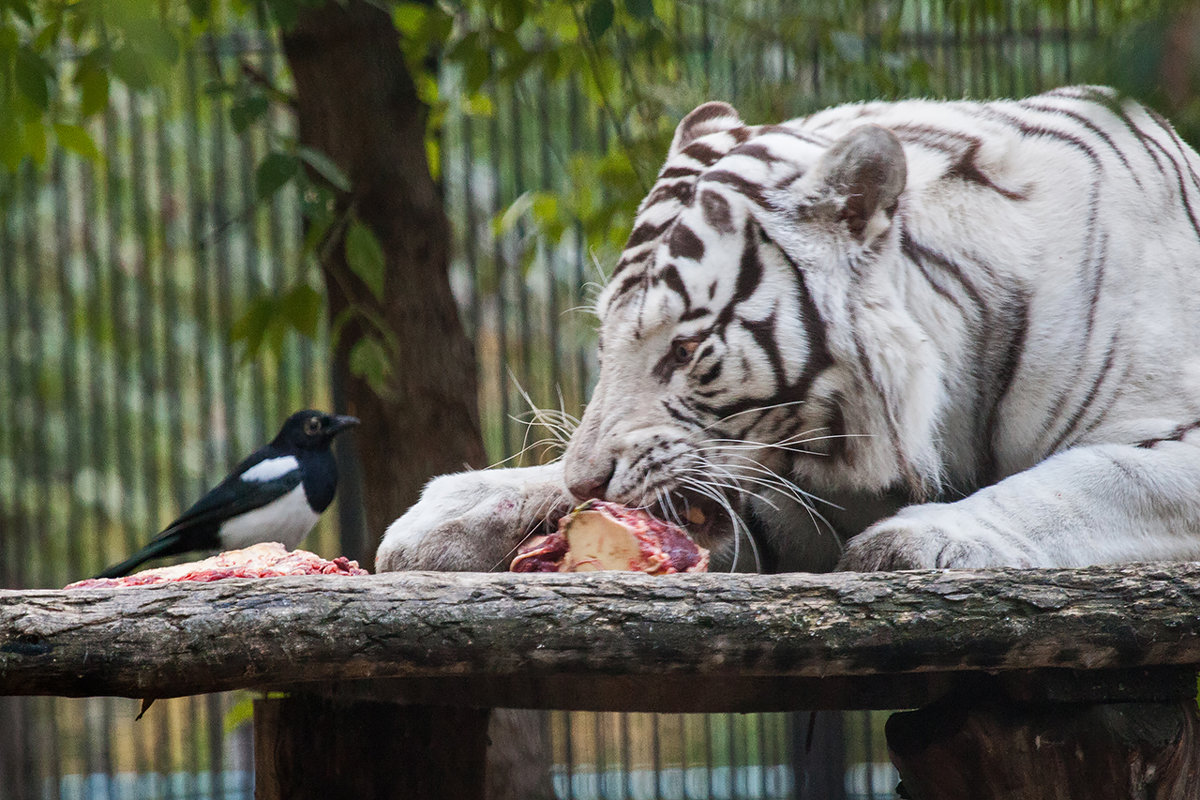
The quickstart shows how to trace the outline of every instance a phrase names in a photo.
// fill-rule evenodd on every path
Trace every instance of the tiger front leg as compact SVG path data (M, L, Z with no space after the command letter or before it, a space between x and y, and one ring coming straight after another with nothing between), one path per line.
M470 471L437 477L426 485L418 502L388 527L377 552L376 563L378 572L422 569L450 571L491 571L507 569L517 548L526 537L547 531L547 525L569 511L573 503L563 487L562 466L558 462L536 467Z
M910 506L850 539L838 569L860 571L936 568L1023 567L1065 567L1152 560L1189 560L1200 558L1200 434L1193 430L1181 435L1132 445L1094 445L1066 451L957 502Z

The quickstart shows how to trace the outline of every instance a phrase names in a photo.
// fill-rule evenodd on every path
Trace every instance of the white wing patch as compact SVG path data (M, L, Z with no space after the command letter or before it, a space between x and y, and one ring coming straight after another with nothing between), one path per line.
M266 505L230 519L221 525L219 532L222 549L238 549L262 542L274 541L283 543L288 549L294 549L315 525L319 517L309 506L302 483L289 492Z
M240 476L242 481L265 482L273 480L299 468L298 460L292 455L263 460L246 471Z

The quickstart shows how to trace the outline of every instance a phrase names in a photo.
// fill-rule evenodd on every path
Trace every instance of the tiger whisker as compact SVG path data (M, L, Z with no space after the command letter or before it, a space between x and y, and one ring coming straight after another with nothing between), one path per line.
M822 503L838 510L846 510L841 506L801 488L795 483L751 458L733 453L731 457L750 463L746 464L735 464L725 465L727 469L733 469L752 470L763 477L755 479L760 481L771 480L777 487L785 489L797 499L806 499Z
M702 430L706 431L717 425L728 421L744 414L762 412L790 406L796 406L804 404L804 400L789 401L771 405L754 407L735 412L725 416L703 427Z
M734 528L733 542L734 548L730 571L734 572L740 558L740 541L743 534L750 544L755 564L756 571L762 572L761 557L757 545L741 517L733 508L727 497L718 489L712 488L707 481L702 482L688 477L681 477L681 483L700 494L713 500L729 517Z

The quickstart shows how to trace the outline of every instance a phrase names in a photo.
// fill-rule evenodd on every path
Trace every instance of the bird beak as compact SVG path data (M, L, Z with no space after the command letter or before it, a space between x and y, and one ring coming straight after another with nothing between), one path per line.
M328 435L334 435L348 428L360 425L360 420L354 416L344 415L333 416L326 430Z

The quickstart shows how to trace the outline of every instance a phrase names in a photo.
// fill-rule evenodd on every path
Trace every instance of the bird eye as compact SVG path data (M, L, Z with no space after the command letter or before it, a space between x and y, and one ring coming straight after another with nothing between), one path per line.
M306 434L310 435L314 435L320 432L322 427L321 421L319 417L311 417L306 420L304 429Z
M685 364L690 361L699 345L700 340L692 338L677 340L673 343L672 348L673 357L679 365Z

